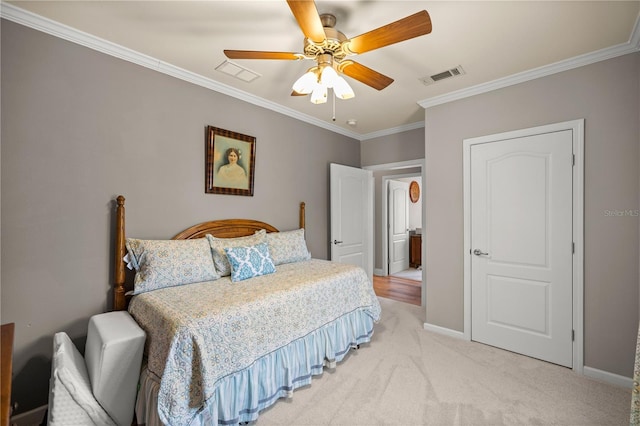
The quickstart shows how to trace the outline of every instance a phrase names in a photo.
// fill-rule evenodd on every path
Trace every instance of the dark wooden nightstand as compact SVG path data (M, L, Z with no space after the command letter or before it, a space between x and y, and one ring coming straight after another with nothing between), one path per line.
M421 234L410 234L410 252L409 261L410 267L417 268L421 266Z

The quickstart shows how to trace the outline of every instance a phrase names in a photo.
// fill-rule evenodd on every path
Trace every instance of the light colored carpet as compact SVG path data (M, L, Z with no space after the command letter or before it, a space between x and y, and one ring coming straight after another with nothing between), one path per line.
M410 268L410 269L405 270L392 274L392 276L398 277L420 281L422 280L422 270L419 270L414 268Z
M292 399L282 399L262 413L255 424L259 426L272 425L629 425L631 390L598 382L576 374L569 369L477 343L465 341L423 330L424 310L417 306L380 298L383 311L381 323L377 324L372 342L351 353L335 370L326 370L322 376L317 376L310 385L295 391Z

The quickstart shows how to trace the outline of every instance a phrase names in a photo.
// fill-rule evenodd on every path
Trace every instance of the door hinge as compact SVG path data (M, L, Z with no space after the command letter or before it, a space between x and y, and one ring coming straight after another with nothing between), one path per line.
M572 154L572 166L575 166L575 154Z
M572 254L575 254L575 242L572 242Z
M575 341L575 330L572 330L572 341Z

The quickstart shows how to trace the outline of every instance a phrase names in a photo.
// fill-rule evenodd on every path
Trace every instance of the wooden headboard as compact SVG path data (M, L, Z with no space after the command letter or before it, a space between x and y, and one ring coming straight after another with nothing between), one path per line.
M225 219L205 222L191 226L175 235L172 239L176 240L202 238L207 234L220 238L230 238L251 235L260 230L264 229L268 232L278 232L278 229L264 222L248 219ZM114 279L113 310L125 310L127 306L127 298L125 294L126 266L123 259L126 254L125 217L125 197L121 195L116 198L116 234L115 238ZM305 228L305 203L301 201L299 212L299 228Z

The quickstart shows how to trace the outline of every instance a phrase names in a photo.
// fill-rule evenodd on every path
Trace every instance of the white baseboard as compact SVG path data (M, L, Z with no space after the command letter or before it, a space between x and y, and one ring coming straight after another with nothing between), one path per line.
M48 405L44 405L34 409L11 417L10 422L10 426L38 426L45 423L45 416Z
M443 327L427 323L426 322L423 326L425 330L430 331L441 334L451 337L459 339L466 340L464 336L463 332L458 331Z
M373 274L379 276L383 276L383 269L378 268L374 268Z
M628 377L623 376L597 369L585 366L584 365L583 371L583 375L594 379L600 381L610 384L630 389L634 388L633 387L633 379Z

